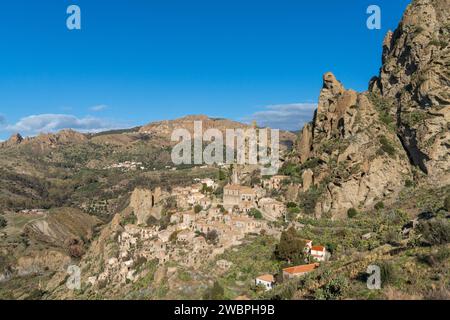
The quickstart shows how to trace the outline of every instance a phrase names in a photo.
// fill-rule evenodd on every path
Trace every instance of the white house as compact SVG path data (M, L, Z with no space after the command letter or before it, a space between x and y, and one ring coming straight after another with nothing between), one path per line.
M258 276L255 280L255 285L257 286L259 285L264 287L266 291L273 289L273 285L275 282L273 275L267 274L266 274Z
M310 254L318 261L325 261L326 257L326 248L323 246L312 246L311 249Z

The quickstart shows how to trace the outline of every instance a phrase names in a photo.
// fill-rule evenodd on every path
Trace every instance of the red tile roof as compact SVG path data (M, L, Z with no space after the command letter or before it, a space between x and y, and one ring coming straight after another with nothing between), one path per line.
M325 251L325 247L323 246L313 246L312 245L311 250L318 251Z
M292 274L296 274L310 272L317 268L320 265L317 263L312 263L314 264L301 265L287 268L283 269L283 271Z

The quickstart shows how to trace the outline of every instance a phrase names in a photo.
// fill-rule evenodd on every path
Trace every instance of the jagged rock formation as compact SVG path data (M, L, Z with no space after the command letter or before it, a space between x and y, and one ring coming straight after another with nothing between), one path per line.
M137 188L132 192L130 199L130 207L137 219L137 224L145 224L150 216L152 216L157 219L161 219L161 213L162 207L160 203L162 196L161 188L158 187L153 191L147 189Z
M19 144L24 140L22 136L18 133L17 133L13 135L10 138L4 142L0 144L0 147L9 147L14 146Z
M450 51L449 44L450 26L448 22L449 10L448 0L415 0L407 9L397 31L387 33L383 49L383 64L379 76L371 80L368 92L359 94L352 90L347 90L330 72L324 75L318 106L313 121L302 129L296 147L300 164L306 168L314 166L314 181L320 194L315 210L316 215L325 214L341 217L349 207L368 208L377 201L396 194L403 186L405 180L412 176L412 165L418 167L428 175L427 179L437 185L450 184L450 159L449 155L450 139L449 125L450 115ZM308 175L308 185L311 179Z
M320 194L315 210L316 215L328 214L335 217L344 216L349 208L367 208L373 206L377 200L399 191L410 174L410 168L406 157L402 152L402 148L399 140L393 131L380 120L377 109L365 94L359 94L352 90L346 90L332 73L326 73L323 78L323 86L319 99L318 108L311 123L305 126L301 132L297 146L300 164L308 168L303 173L304 192L308 192L313 181Z
M450 184L450 177L449 173L450 163L449 151L450 143L449 123L450 119L450 25L448 20L450 8L449 0L415 0L405 11L403 18L395 32L389 32L386 36L383 47L382 66L379 77L372 80L370 87L371 91L393 101L390 113L396 116L398 133L412 163L428 174L433 181L440 184Z
M58 147L70 144L77 144L85 142L89 139L85 134L83 134L70 129L65 129L67 130L62 130L56 133L40 134L35 137L31 137L23 138L19 133L15 134L9 139L1 144L0 147L7 148L18 146L31 146L32 149L43 151L46 150L54 149Z

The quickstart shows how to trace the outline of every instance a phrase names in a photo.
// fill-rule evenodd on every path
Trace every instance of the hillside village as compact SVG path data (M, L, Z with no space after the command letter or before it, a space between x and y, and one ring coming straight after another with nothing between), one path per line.
M276 237L280 237L281 229L272 222L285 219L286 207L283 202L271 197L268 193L281 189L282 182L290 177L279 175L268 177L254 186L242 185L240 181L240 167L236 165L230 167L230 181L224 185L222 195L218 197L215 193L219 187L219 182L209 178L200 179L195 178L192 185L184 187L174 187L170 193L157 188L153 190L136 189L131 196L129 211L122 230L117 236L118 256L107 259L103 272L96 276L89 276L86 280L91 286L105 285L110 282L119 283L133 282L139 280L137 270L143 261L158 261L159 265L175 262L181 266L197 269L209 261L222 254L228 249L241 244L243 239L250 234L264 234ZM305 240L304 252L313 260L319 262L327 260L329 256L324 246L312 245L312 240ZM305 264L283 269L286 279L305 274L319 265L318 263L309 264L309 259L305 259ZM149 221L168 214L168 225L163 228L159 225L149 225ZM216 264L221 268L227 268L229 262L220 259ZM261 279L264 275L255 279L255 283L269 288ZM276 281L270 281L270 288L274 285ZM171 205L167 212L168 201Z

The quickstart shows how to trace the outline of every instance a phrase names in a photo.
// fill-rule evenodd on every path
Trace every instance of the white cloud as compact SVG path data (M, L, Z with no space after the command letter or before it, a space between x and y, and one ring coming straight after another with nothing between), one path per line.
M88 117L79 118L73 115L63 114L41 114L39 115L33 115L22 118L17 123L10 125L6 125L3 130L11 132L19 132L23 134L32 135L37 134L42 132L45 133L58 131L64 129L73 129L82 132L96 132L104 130L114 129L120 127L118 124L107 120L88 116Z
M291 131L300 130L304 124L312 120L314 111L317 107L317 104L307 103L293 103L291 104L283 104L266 106L264 110L256 112L252 115L244 118L249 122L255 120L259 126L264 127L269 127L274 129L293 130Z
M104 110L108 108L108 106L104 104L99 104L101 105L96 105L91 107L90 110L95 112L99 112Z

